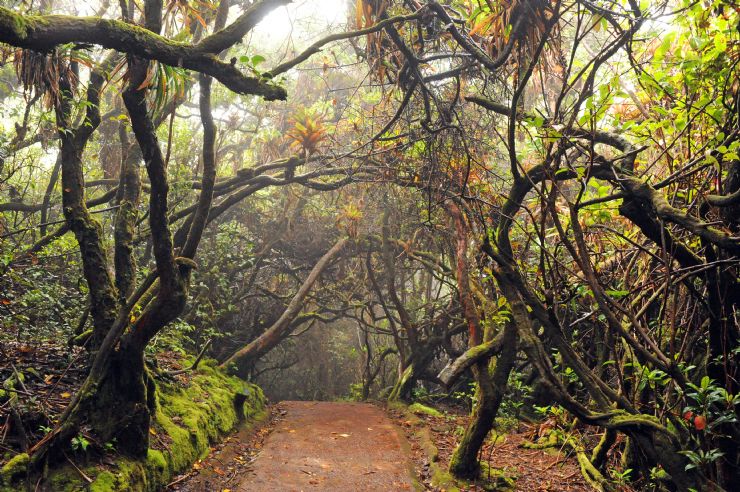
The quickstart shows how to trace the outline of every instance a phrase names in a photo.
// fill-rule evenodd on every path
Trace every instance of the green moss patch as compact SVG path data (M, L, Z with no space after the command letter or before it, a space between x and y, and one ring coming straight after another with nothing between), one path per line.
M109 456L115 464L111 466L95 464L82 465L78 462L79 471L68 464L50 472L47 484L48 488L57 492L98 491L112 492L117 491L147 492L158 490L175 476L187 470L193 463L207 454L211 445L236 427L242 421L234 402L237 394L246 396L243 410L247 422L257 420L266 415L265 406L266 401L260 388L217 370L215 361L202 361L197 371L188 375L187 383L158 383L156 412L153 416L150 431L150 447L145 460L136 460L116 455ZM0 492L17 490L18 484L12 485L13 481L25 476L29 456L21 454L9 461L3 468L0 477ZM83 474L93 482L84 479Z
M515 491L517 475L501 469L491 467L485 462L481 462L480 478L487 480L485 484L481 485L484 490L499 491Z
M426 406L419 403L414 403L408 407L408 410L417 414L423 414L435 417L444 417L443 413L431 407Z
M431 483L432 485L448 492L457 492L460 490L459 485L464 482L455 479L444 467L440 466L439 459L439 451L435 444L430 431L425 425L424 421L417 416L417 412L413 412L412 408L416 405L425 409L430 408L419 404L407 406L399 402L388 403L389 408L403 412L404 416L410 427L411 432L426 456L431 476Z
M5 484L10 484L16 479L26 474L27 468L30 460L29 455L25 453L21 453L9 460L0 470L0 485Z

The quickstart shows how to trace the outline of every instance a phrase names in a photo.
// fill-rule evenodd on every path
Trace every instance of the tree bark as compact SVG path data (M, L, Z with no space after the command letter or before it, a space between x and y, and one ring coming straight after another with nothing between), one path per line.
M66 79L60 80L60 95L55 107L60 139L60 154L62 177L62 202L65 219L70 230L74 233L79 245L84 273L90 293L90 308L93 321L93 332L89 345L93 351L99 346L116 317L118 306L118 297L110 270L108 258L103 242L101 225L90 214L86 205L82 157L87 143L93 132L100 122L100 91L105 80L100 72L94 71L91 76L87 96L88 107L85 119L78 129L71 128L71 85Z
M496 360L493 375L489 371L490 357L479 357L471 367L477 384L477 400L468 425L450 460L449 470L454 476L471 479L477 477L480 469L478 455L483 444L492 427L506 390L509 374L514 364L516 356L516 331L511 323L506 323L501 338L502 353ZM464 318L469 327L469 344L471 348L480 347L484 340L490 342L492 337L491 328L482 333L479 312L472 295L470 285L470 268L467 256L468 252L469 230L462 212L455 203L451 202L446 205L455 225L457 266L456 273L459 295Z

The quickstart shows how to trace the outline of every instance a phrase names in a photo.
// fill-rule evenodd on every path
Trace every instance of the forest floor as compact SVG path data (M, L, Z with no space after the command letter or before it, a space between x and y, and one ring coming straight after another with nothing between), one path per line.
M432 460L437 470L446 470L452 453L468 420L466 414L451 408L437 416L422 412L414 415L415 423L409 421L409 411L385 409L378 405L350 403L310 402L283 402L272 407L270 417L255 428L243 428L212 447L209 457L194 464L191 470L173 480L167 490L186 492L325 490L412 490L420 487L434 491L444 490L432 485ZM23 384L14 389L24 403L34 408L28 415L27 437L32 443L43 435L44 429L66 405L82 379L81 361L85 351L50 345L34 347L4 340L0 345L0 383L16 373L24 373ZM562 449L524 449L521 444L535 440L539 430L536 426L520 423L509 429L501 429L485 444L480 460L514 480L514 490L537 491L589 491L575 458ZM10 431L9 402L0 405L0 451L11 451L18 447L14 433ZM497 476L462 487L466 491L487 490L498 481ZM433 458L420 440L420 429L424 430L437 451ZM169 368L173 362L164 354L158 361L161 367Z
M271 419L256 431L240 431L215 448L209 457L196 464L190 472L176 480L168 490L191 492L334 491L361 490L365 491L446 490L432 485L428 450L420 441L418 426L426 428L438 452L436 465L445 470L459 438L460 431L467 423L467 416L448 411L440 416L417 414L421 422L412 423L408 418L408 412L368 404L324 402L282 402L272 407ZM523 449L522 444L532 439L536 428L523 424L488 441L482 452L482 460L512 479L514 490L532 492L558 491L583 492L592 490L584 481L575 457L560 449ZM497 485L502 489L499 473L494 476L460 487L463 492L491 490Z
M541 426L518 422L511 428L494 430L481 451L480 459L487 469L483 471L482 478L465 485L458 484L462 492L475 492L489 490L509 490L533 492L586 492L594 490L585 482L576 458L565 449L554 447L543 449L527 449L522 446L535 440ZM459 409L449 408L438 416L422 412L414 412L414 420L409 420L409 410L390 409L389 412L399 426L403 428L411 445L416 475L426 490L438 492L446 490L432 485L434 475L427 445L423 440L431 440L437 454L432 459L436 460L436 468L447 470L450 459L469 420L469 415L460 413ZM421 425L428 437L419 432L418 418L422 421ZM514 488L509 488L503 477L507 477Z
M0 393L7 392L0 405L0 465L4 454L13 455L42 438L52 425L52 421L62 413L85 377L84 359L86 354L83 348L49 344L29 344L7 339L10 335L4 334L6 338L0 337ZM17 411L23 413L23 423L26 428L21 436L14 427L11 411L13 404L20 405ZM6 398L14 394L16 398Z

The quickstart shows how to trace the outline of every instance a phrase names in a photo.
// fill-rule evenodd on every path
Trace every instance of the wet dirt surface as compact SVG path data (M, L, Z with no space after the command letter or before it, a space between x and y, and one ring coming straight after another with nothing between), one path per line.
M368 404L320 402L289 402L277 405L284 416L265 441L262 450L236 490L243 492L262 492L267 491L296 492L313 490L328 491L401 491L414 489L408 444L400 431L380 408Z

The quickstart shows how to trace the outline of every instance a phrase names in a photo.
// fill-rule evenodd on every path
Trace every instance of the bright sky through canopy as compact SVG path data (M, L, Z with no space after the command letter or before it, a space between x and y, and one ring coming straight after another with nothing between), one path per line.
M334 27L346 21L347 0L333 0L313 1L303 0L276 9L266 17L257 27L254 32L255 35L272 43L282 43L290 36L296 42L309 36L326 35L329 28Z

